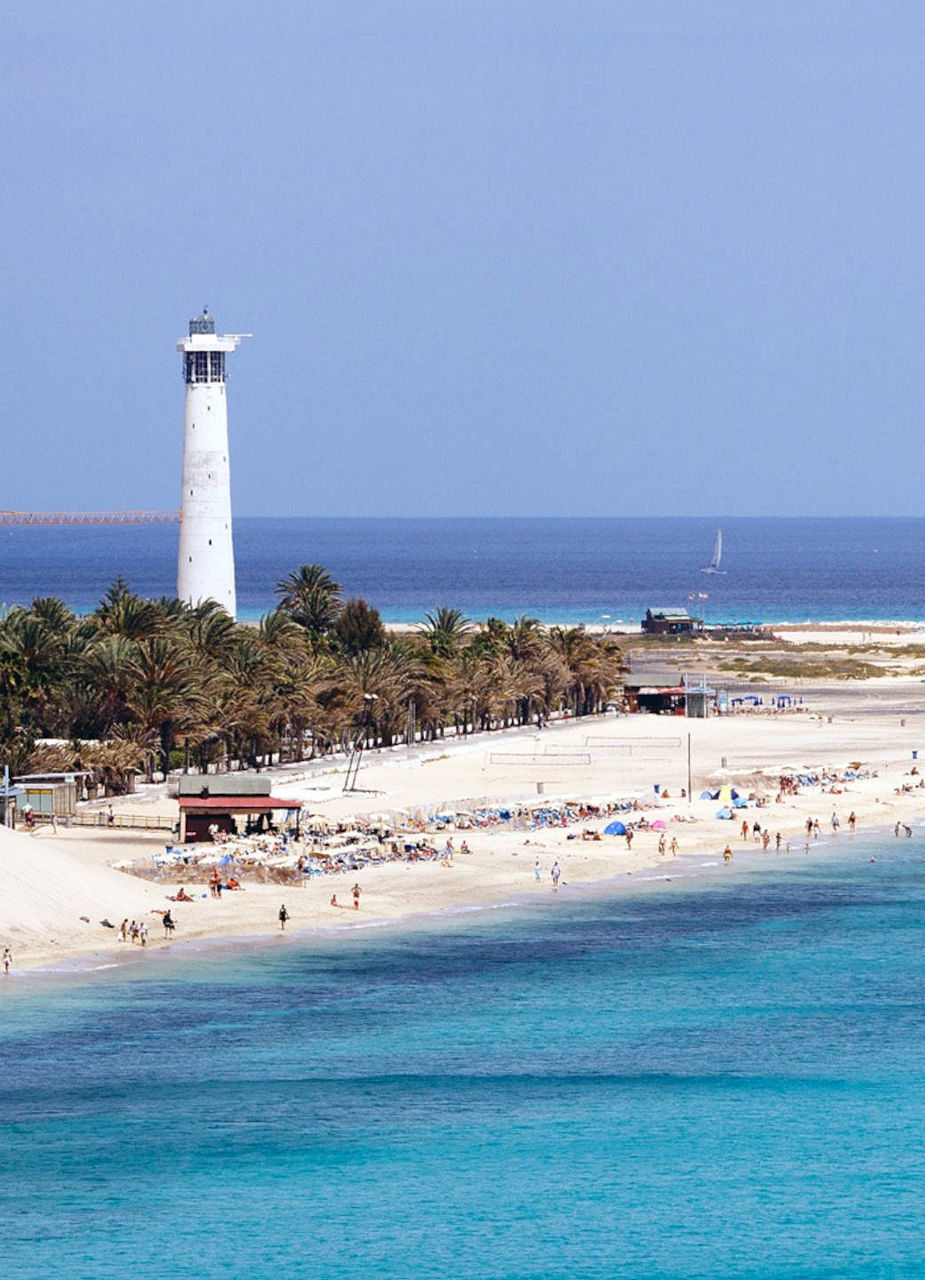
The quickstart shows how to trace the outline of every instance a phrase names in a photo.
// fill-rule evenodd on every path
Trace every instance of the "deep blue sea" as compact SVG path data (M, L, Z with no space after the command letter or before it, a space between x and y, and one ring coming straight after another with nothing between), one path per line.
M549 622L600 623L638 622L647 607L689 607L710 622L896 619L925 621L925 519L363 519L240 519L234 523L239 616L251 620L274 606L274 584L302 562L323 563L349 595L362 596L389 621L416 621L440 605L457 606L476 620L492 615L510 620L523 612ZM0 603L27 603L37 595L57 595L81 611L93 607L120 572L140 595L175 594L177 526L0 527ZM709 562L718 525L723 526L725 575L703 575L698 568Z
M752 870L678 866L672 883L628 879L601 893L566 889L537 903L421 921L408 930L365 929L341 937L285 935L268 943L152 952L89 974L16 975L0 983L0 1116L4 1159L0 1190L0 1270L5 1280L113 1280L148 1274L194 1279L578 1280L915 1280L925 1275L925 946L925 865L917 839L845 837L804 857L751 857Z

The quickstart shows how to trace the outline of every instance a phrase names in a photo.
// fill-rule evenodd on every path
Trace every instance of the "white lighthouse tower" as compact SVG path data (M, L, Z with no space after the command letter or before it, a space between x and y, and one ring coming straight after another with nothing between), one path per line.
M178 342L177 349L185 354L183 368L186 386L182 493L177 584L177 598L194 605L201 600L214 599L234 618L236 611L235 573L233 548L225 368L225 354L234 351L247 334L216 335L214 318L206 311L190 321L189 335Z

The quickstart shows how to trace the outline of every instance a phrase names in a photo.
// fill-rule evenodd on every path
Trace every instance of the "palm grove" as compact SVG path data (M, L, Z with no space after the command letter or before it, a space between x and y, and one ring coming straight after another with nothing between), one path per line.
M436 740L450 727L460 734L523 723L564 708L577 716L598 713L620 688L623 665L619 648L610 638L590 635L581 628L546 627L524 615L511 624L492 618L475 626L456 608L439 608L414 630L389 635L377 611L360 598L343 600L341 588L320 565L304 565L277 584L278 606L255 625L237 623L211 600L192 607L174 599L142 600L119 578L90 615L78 617L56 598L37 598L30 607L12 607L0 622L0 760L13 774L86 769L108 793L124 790L131 777L191 764L203 770L254 767L329 753L364 735L370 744L390 745L411 735Z

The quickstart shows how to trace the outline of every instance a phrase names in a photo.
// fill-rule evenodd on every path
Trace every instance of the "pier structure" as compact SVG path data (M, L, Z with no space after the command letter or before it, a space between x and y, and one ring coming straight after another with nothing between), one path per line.
M129 524L146 525L168 523L177 523L180 519L180 511L150 511L144 510L118 511L77 512L71 511L29 512L14 510L0 510L0 526L36 526Z
M232 526L225 359L249 334L216 335L214 319L207 310L190 321L188 336L180 339L176 347L183 355L183 372L185 383L185 408L181 514L177 583L177 598L194 605L205 599L215 600L234 618L236 611L236 594Z

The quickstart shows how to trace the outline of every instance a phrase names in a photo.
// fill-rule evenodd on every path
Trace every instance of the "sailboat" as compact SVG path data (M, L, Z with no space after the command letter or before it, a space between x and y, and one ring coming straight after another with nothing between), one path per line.
M711 574L724 574L727 572L720 568L722 553L722 531L718 528L712 559L709 565L701 567L700 572Z

